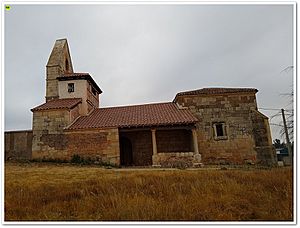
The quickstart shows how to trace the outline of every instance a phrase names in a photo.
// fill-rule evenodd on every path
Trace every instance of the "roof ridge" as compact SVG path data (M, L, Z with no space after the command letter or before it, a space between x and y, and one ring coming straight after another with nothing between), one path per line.
M180 94L192 93L201 92L205 93L206 92L225 92L242 91L259 91L255 88L251 87L206 87L204 88L203 88L192 90L178 92L177 95Z
M237 90L242 89L240 90L247 89L251 89L256 90L256 88L252 87L204 87L202 88L196 89L184 91L181 92L185 92L198 91L204 90L215 89L220 89L231 90L229 89Z
M150 103L142 104L126 105L114 106L108 107L96 108L99 109L110 109L117 108L132 107L143 106L152 105L167 104L172 104L176 105L172 102L157 102L155 103Z
M82 98L63 98L61 99L54 99L37 106L31 109L31 111L44 110L57 109L72 108L81 102L82 102Z
M75 74L90 74L87 72L65 72L61 75Z

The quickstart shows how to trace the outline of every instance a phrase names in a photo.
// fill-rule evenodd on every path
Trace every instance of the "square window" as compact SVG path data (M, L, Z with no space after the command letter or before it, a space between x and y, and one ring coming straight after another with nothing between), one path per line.
M74 83L68 83L68 91L69 93L74 92Z
M214 139L216 140L225 139L229 138L227 136L227 128L224 122L219 122L217 123L213 123Z

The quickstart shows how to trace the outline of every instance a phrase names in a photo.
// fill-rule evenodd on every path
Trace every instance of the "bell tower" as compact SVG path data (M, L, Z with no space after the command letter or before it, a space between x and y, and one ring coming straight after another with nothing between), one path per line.
M65 73L73 73L73 68L67 39L60 39L55 41L55 43L46 66L46 102L47 102L53 99L58 99L59 97L58 86L58 82L57 77Z

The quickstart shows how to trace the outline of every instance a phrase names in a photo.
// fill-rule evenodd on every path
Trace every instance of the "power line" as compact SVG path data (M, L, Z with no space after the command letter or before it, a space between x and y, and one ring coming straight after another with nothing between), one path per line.
M289 113L293 113L293 110L284 110Z
M257 109L268 110L281 111L281 109L277 108L259 108ZM283 109L286 111L294 111L291 109Z
M271 125L283 127L283 125L272 123L269 124Z
M272 108L259 108L257 109L268 110L274 110L277 111L282 109Z
M270 115L270 120L277 116L281 116L281 114L279 110L277 113L271 116Z

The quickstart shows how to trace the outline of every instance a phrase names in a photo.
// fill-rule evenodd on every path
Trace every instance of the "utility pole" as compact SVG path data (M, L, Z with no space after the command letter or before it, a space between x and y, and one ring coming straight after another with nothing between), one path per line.
M286 138L286 140L288 151L288 155L291 159L291 164L293 160L292 157L293 157L292 154L292 150L290 142L287 128L285 116L284 111L284 109L281 109L283 121L285 134Z

